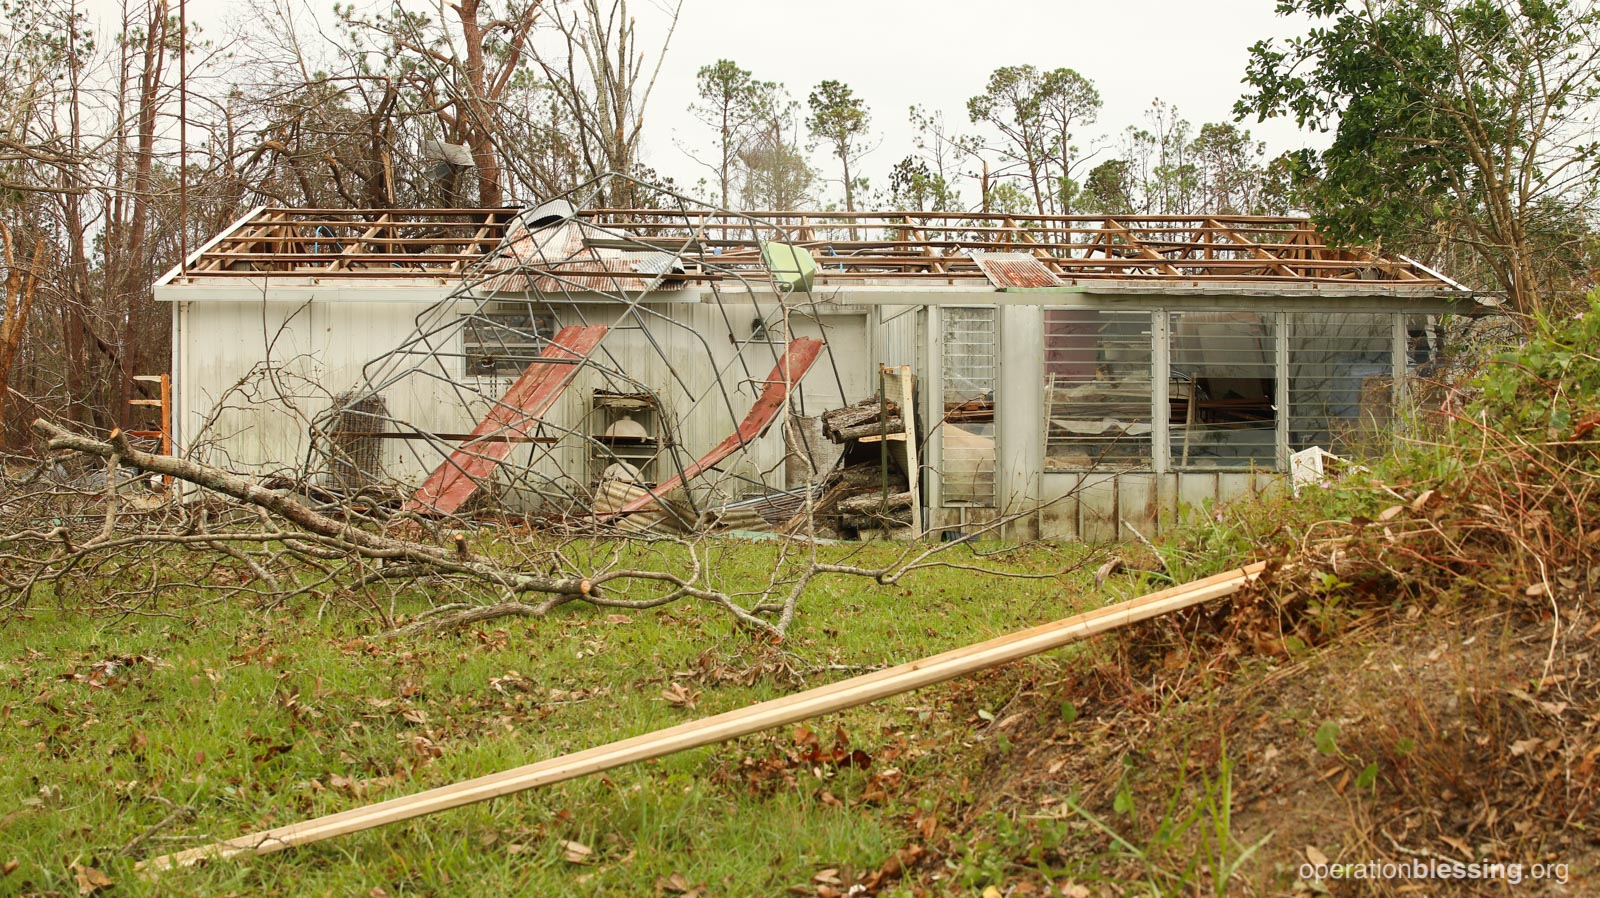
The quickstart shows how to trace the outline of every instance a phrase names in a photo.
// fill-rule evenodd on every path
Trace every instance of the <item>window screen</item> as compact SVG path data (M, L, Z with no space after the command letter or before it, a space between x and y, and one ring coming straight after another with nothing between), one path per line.
M1291 449L1297 451L1316 445L1336 454L1366 454L1386 446L1393 415L1393 348L1392 315L1383 314L1327 313L1298 313L1290 316L1289 361L1289 425Z
M1170 432L1172 464L1180 468L1245 467L1274 468L1277 462L1275 316L1269 312L1172 312L1170 320Z
M1151 460L1152 354L1151 313L1065 309L1048 309L1044 315L1045 443L1047 470L1076 470L1094 467L1147 468Z
M942 504L947 507L993 507L995 503L995 447L994 407L996 374L995 310L991 308L965 308L947 307L942 310L943 328L942 338L944 423L942 429Z

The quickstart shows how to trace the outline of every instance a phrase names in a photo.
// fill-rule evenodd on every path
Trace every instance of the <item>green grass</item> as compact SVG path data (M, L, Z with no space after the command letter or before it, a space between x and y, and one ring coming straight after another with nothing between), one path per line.
M520 765L793 692L846 676L849 668L894 664L1072 613L1094 600L1082 574L1059 579L994 580L963 571L935 570L886 588L860 578L828 577L813 585L783 646L760 644L715 608L686 603L618 615L571 605L542 620L509 620L397 642L371 641L377 625L369 614L310 601L265 613L226 601L186 614L187 595L172 596L163 605L173 616L113 620L45 610L8 622L0 639L0 863L19 862L0 882L0 894L78 894L74 865L98 868L127 895L480 895L656 894L658 879L676 874L719 895L764 895L807 884L822 867L869 869L912 839L909 812L945 801L966 755L940 747L973 737L976 713L952 708L944 686L811 723L826 746L837 728L876 761L868 771L789 761L797 751L792 732L764 734L299 849L140 879L132 861ZM1056 569L1081 548L1006 552L997 565L1024 572ZM768 548L726 548L721 568L730 582L755 575ZM122 852L172 811L169 802L195 811ZM904 774L869 804L862 797L882 785L871 776L893 766ZM695 698L693 709L664 700L662 691L675 682ZM563 839L592 848L590 863L564 859ZM968 692L966 701L1005 701Z

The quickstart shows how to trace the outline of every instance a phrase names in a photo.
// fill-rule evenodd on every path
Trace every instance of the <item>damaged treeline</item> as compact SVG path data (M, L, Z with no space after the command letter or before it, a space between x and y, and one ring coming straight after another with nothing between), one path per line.
M705 534L630 533L591 519L535 528L513 522L480 526L398 513L361 498L329 503L326 493L263 481L185 458L146 452L118 430L101 440L40 420L32 425L50 450L42 464L8 467L0 505L0 612L16 615L52 602L61 608L121 615L182 615L210 602L245 601L266 609L309 598L320 610L358 606L391 636L512 616L539 617L571 602L618 609L647 609L687 600L720 608L755 632L782 637L794 620L802 594L819 574L863 576L888 584L920 569L944 566L985 568L968 547L951 543L910 544L864 561L861 547L841 547L822 558L811 522L771 541L741 543L739 571L721 569L730 553ZM759 554L766 574L752 579L747 561ZM859 472L845 475L850 483L870 487Z

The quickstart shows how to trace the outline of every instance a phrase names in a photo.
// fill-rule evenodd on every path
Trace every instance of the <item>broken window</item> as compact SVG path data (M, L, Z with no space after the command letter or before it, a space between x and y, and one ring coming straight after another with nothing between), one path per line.
M996 374L995 308L942 308L943 332L942 339L944 423L942 429L941 503L946 507L995 507L995 436L994 413Z
M540 353L556 331L557 323L553 313L535 310L532 304L507 303L489 307L464 319L462 331L463 353L465 360L465 374L470 377L518 377Z
M1178 468L1249 467L1272 469L1277 465L1275 316L1268 312L1172 312L1169 326L1170 377L1169 381L1171 461Z
M1336 454L1367 454L1387 444L1393 413L1393 316L1388 314L1337 313L1298 313L1290 317L1289 356L1289 437L1291 450L1300 451L1315 445Z
M1109 467L1126 469L1148 467L1151 462L1152 353L1151 312L1048 309L1044 316L1045 440L1046 470L1078 470Z

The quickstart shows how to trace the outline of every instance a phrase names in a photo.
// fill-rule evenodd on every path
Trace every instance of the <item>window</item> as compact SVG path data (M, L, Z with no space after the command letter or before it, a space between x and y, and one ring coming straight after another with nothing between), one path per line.
M533 303L495 303L463 318L462 339L466 375L470 377L518 377L542 351L547 342L556 333L557 325L554 314L536 310Z
M1092 468L1145 468L1151 464L1152 348L1151 313L1068 309L1048 309L1044 315L1045 440L1046 470L1080 470Z
M941 494L944 507L995 507L995 438L994 409L996 374L995 310L991 308L967 308L947 307L942 310L943 404Z
M1301 313L1292 316L1289 346L1289 425L1291 450L1298 451L1317 445L1336 454L1366 454L1385 446L1393 415L1393 316L1387 314Z
M1275 316L1269 312L1172 312L1169 326L1170 364L1169 400L1171 405L1170 432L1172 465L1179 468L1249 467L1273 469L1277 465Z

